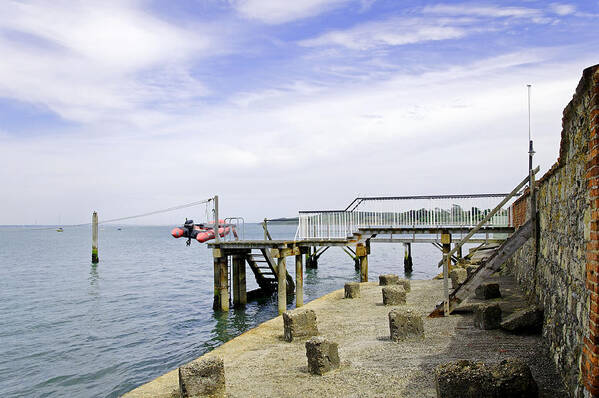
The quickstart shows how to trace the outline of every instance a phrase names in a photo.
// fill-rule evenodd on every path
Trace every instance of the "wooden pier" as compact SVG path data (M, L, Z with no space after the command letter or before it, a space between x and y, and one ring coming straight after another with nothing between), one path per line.
M260 288L255 294L268 295L277 291L279 314L287 309L287 295L296 294L296 307L303 306L303 270L308 262L315 262L314 255L319 256L326 248L337 247L351 249L351 253L355 255L357 268L360 273L360 282L368 282L368 256L371 251L372 243L423 243L436 244L443 250L443 236L458 236L468 233L471 229L464 227L435 228L431 227L370 227L359 230L346 238L319 238L295 240L234 240L207 243L213 251L214 263L214 310L228 311L230 304L230 289L232 289L232 304L236 307L244 306L247 302L248 296L246 289L246 263L251 270ZM481 228L479 232L487 238L470 239L470 243L502 243L505 239L490 237L498 234L507 235L514 231L513 227L505 226L491 226ZM287 257L294 257L296 280L287 272ZM435 237L420 237L423 235L435 235ZM459 257L454 257L454 261L459 261Z
M222 240L216 234L216 240L207 245L213 250L214 266L214 311L228 311L231 299L234 306L244 306L247 302L249 293L268 295L277 291L279 315L287 309L287 296L296 293L296 307L303 306L303 267L317 267L318 257L331 247L340 247L352 257L361 282L368 282L368 259L372 243L402 243L406 245L405 270L412 272L411 243L431 243L440 249L443 255L438 267L443 267L444 291L445 300L435 312L448 315L452 309L448 284L448 275L453 265L462 261L462 248L465 243L509 243L510 248L519 247L525 240L515 238L513 223L513 209L507 204L528 184L534 188L535 168L508 194L486 194L356 198L345 210L299 211L297 235L294 240L273 240L268 231L266 219L263 224L265 240ZM258 292L246 292L246 264L250 267L260 288ZM294 257L296 281L287 271L287 257ZM481 280L488 270L481 273L475 280ZM218 210L215 205L214 214L217 221ZM218 230L219 224L215 223L214 230ZM473 288L469 285L464 291Z

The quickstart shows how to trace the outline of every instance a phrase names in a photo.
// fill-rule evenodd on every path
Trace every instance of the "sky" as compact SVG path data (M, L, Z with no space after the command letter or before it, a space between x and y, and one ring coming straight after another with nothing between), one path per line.
M527 174L528 117L526 84L532 84L532 133L541 176L558 158L562 111L571 98L584 68L599 63L599 0L569 2L525 1L297 0L66 1L2 0L0 8L0 224L72 224L88 222L94 209L103 220L152 211L219 195L221 216L242 216L248 221L297 215L297 210L342 209L357 196L485 193L508 192ZM132 221L144 224L180 224L184 217L203 219L204 208L194 208Z

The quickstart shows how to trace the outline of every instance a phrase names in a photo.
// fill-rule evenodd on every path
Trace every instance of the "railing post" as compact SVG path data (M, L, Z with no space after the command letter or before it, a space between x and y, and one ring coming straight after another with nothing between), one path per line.
M220 242L219 225L219 212L218 205L219 207L218 200L218 195L215 195L213 199L214 203L214 218L215 218L214 222L214 226L215 242L218 243Z

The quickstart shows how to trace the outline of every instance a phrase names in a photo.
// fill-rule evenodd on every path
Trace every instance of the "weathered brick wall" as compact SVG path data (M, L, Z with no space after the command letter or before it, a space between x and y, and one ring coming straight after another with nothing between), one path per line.
M599 65L585 70L573 99L564 110L559 160L537 183L538 234L536 241L532 239L516 253L509 264L520 283L524 285L533 299L545 307L543 335L549 346L555 362L573 397L599 396L599 322L599 291L599 148L597 106L599 102ZM530 208L530 198L527 193L513 205L515 225L521 225L524 217Z
M513 225L517 228L524 224L527 218L527 204L528 194L527 192L522 196L516 200L512 206Z

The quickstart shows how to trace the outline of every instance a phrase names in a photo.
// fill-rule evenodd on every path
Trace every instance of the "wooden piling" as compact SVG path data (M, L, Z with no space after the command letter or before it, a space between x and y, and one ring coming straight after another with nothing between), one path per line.
M229 309L228 275L228 270L227 257L223 254L221 249L213 249L214 265L214 294L213 309L216 311L228 311Z
M447 254L449 254L451 250L451 234L444 230L441 236L442 250L445 257L443 262L444 298L444 316L449 316L449 284L448 280L449 276L449 272L451 265L451 256Z
M237 254L232 257L233 267L233 303L234 307L244 307L247 303L246 276L245 255L241 254Z
M360 243L356 247L356 254L360 261L360 282L368 282L368 251L365 245Z
M98 246L98 216L97 212L94 211L92 215L92 263L96 265L99 261Z
M410 244L409 242L404 244L405 253L404 262L404 273L409 274L407 273L411 273L413 270L413 262L411 252L411 242Z
M286 268L286 257L282 254L278 259L277 272L278 282L277 280L278 300L278 311L279 315L286 311L286 302L287 298L286 293L287 282L286 277L287 273Z
M296 280L296 307L300 307L303 306L303 269L302 256L303 255L299 254L295 256Z

